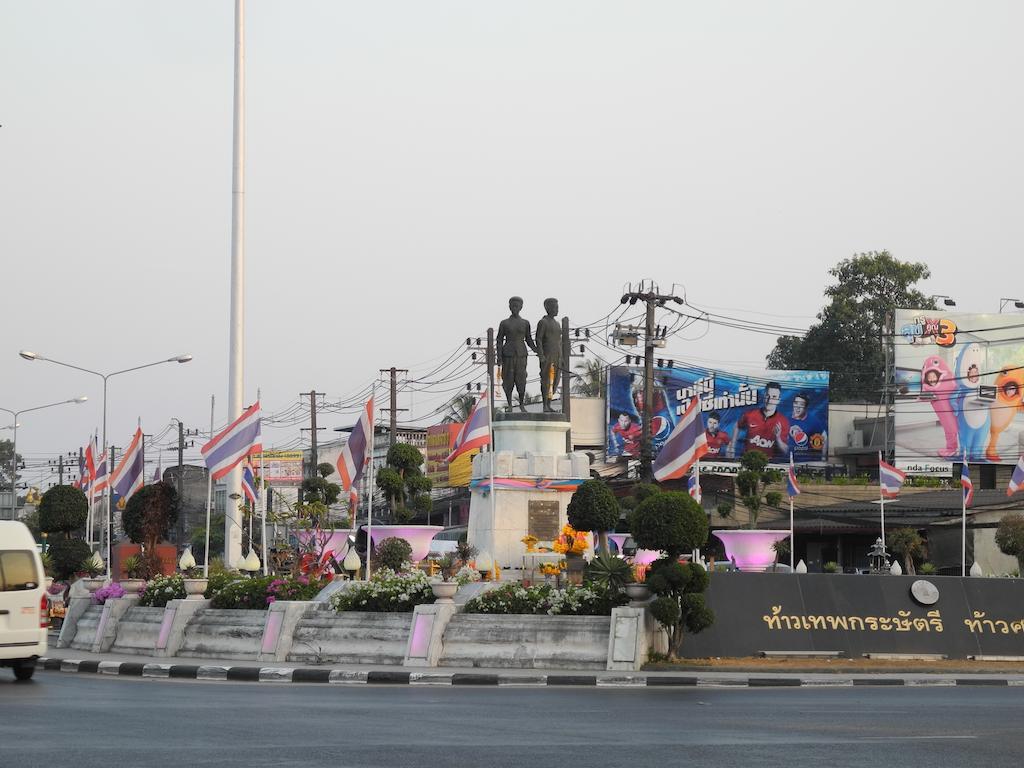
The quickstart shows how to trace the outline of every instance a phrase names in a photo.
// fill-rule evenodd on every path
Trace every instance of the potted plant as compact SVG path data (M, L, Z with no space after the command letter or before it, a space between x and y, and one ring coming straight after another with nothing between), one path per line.
M85 559L79 566L79 571L84 575L81 580L83 585L90 593L94 593L104 585L106 579L99 575L104 572L105 565L98 552L94 552L91 556Z
M454 553L446 553L435 561L438 567L438 574L431 581L431 586L437 603L452 603L455 594L459 588L459 584L455 579L458 561Z
M387 525L374 525L370 531L371 548L384 539L394 537L402 538L408 541L412 548L411 560L416 563L426 558L434 536L443 530L443 526L435 526L413 523L416 518L428 518L432 508L432 481L422 473L423 455L415 446L399 442L389 448L385 466L376 473L376 484L387 500L391 520L395 524Z
M781 482L783 476L779 470L768 468L768 457L758 451L746 451L740 459L741 471L736 475L735 482L740 497L749 514L749 530L713 530L713 534L723 542L728 559L734 560L741 571L765 571L777 560L773 544L788 537L788 530L763 530L757 528L759 512L763 503L776 507L781 501L781 494L776 491L764 492L770 484Z
M143 577L144 571L144 564L142 558L137 555L132 555L127 557L123 560L121 565L122 571L126 574L126 578L119 580L121 586L128 595L137 595L144 589L146 581Z

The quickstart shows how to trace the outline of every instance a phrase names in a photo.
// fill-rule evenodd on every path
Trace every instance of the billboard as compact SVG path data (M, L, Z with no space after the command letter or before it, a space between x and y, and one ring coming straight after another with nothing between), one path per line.
M479 451L475 450L462 454L449 465L445 460L451 451L463 423L454 423L431 426L426 429L425 473L432 481L435 488L466 487L470 484L472 469L472 459Z
M266 451L261 454L257 453L252 454L251 459L252 464L259 473L261 458L263 463L263 477L267 483L279 485L301 485L303 478L303 451Z
M675 365L670 368L655 368L651 423L653 453L655 457L682 414L694 398L699 400L709 448L706 460L737 459L747 450L760 451L775 461L787 460L791 451L796 462L821 462L827 459L828 392L829 373L820 371L766 371L755 374L739 374L686 365ZM614 366L609 372L607 454L609 459L640 456L644 389L643 368Z
M1021 401L1024 390L1024 316L958 313L935 310L895 310L894 354L896 395L894 405L895 448L896 458L911 461L939 460L958 461L966 454L971 463L1017 463L1024 439L1024 408Z

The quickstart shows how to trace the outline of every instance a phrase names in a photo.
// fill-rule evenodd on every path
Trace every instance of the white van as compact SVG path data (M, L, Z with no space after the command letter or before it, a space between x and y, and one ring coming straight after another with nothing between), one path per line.
M0 521L0 666L12 666L17 680L27 680L32 677L35 667L35 660L46 652L48 619L43 567L34 540L28 528L20 521Z

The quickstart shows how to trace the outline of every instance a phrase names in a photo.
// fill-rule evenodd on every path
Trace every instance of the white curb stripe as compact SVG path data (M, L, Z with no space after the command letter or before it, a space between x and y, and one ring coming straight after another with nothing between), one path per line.
M352 671L344 670L332 670L329 677L329 683L334 684L365 684L367 679L367 672Z
M121 662L101 661L98 666L97 672L100 674L113 675L118 675L120 671Z
M920 678L908 678L904 680L904 685L910 687L949 687L956 686L956 680L952 678L940 678L936 679Z
M801 687L853 687L854 684L853 679L840 678L838 679L801 679Z
M227 680L227 672L230 667L211 665L203 665L198 668L196 676L196 680L216 680L220 681Z
M168 678L171 665L167 664L150 663L145 665L144 664L142 677L147 678Z
M291 682L293 672L293 668L281 668L265 667L260 669L259 674L259 682Z
M63 659L61 663L60 671L64 672L66 671L73 672L77 672L81 661L76 659Z
M618 676L614 677L598 677L595 684L599 687L646 687L647 676Z
M448 686L452 685L452 674L424 673L410 673L409 682L410 685L421 685Z

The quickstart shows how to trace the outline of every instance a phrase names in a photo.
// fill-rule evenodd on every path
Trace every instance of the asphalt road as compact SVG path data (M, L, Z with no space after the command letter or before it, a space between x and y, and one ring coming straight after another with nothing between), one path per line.
M671 766L690 763L700 766L859 766L894 763L904 768L957 766L1019 766L1024 740L1024 688L985 688L701 689L503 688L235 684L112 678L39 671L31 683L14 684L10 674L0 674L0 765L24 768L39 766L242 766L423 767L546 768L576 763L586 766Z

